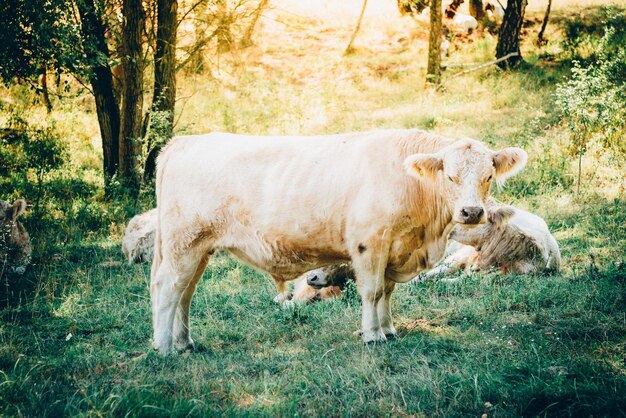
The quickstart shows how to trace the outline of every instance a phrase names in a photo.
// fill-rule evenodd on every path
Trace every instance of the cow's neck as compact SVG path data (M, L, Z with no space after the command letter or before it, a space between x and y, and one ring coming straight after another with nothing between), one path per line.
M399 138L398 143L402 150L404 157L408 157L410 155L418 153L434 153L447 146L452 144L455 140L421 130L413 129L406 131L406 134Z

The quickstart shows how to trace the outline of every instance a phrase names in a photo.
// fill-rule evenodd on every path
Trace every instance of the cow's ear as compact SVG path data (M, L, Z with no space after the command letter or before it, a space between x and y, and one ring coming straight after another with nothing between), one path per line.
M489 222L496 225L499 225L507 221L511 217L515 214L515 209L510 206L506 206L489 213L488 218Z
M495 153L493 157L493 163L496 173L496 182L501 185L509 178L513 176L523 169L527 163L528 157L527 153L523 149L515 147L507 147Z
M443 160L438 156L434 154L415 154L405 158L404 166L407 172L411 175L417 178L421 178L425 177L434 178L439 170L443 170Z
M20 200L16 200L10 208L12 215L12 220L16 220L19 216L25 212L26 208L26 201L22 199L18 199Z

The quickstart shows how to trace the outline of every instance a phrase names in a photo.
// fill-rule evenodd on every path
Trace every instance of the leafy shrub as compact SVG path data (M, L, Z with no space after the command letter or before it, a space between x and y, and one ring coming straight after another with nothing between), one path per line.
M570 155L578 157L578 189L580 189L581 165L582 157L592 145L619 154L626 152L626 147L621 139L624 134L626 111L626 77L623 73L626 69L626 52L622 49L614 50L616 32L609 27L603 37L598 49L597 62L585 67L576 61L570 78L557 86L555 101L560 110L570 132Z

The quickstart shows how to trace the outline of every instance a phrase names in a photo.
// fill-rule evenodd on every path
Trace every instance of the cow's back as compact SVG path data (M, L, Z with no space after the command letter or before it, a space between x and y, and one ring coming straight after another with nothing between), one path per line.
M509 222L515 225L528 235L532 237L540 248L544 257L545 263L542 268L558 271L560 268L560 252L558 244L554 237L551 233L544 219L532 213L516 208L516 214Z

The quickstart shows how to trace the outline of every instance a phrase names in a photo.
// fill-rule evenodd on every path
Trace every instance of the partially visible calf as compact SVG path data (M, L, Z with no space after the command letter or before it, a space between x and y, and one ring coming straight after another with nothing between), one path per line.
M354 271L350 265L346 263L332 265L313 270L306 273L296 279L292 301L299 303L306 303L340 296L341 292L348 280L355 280L355 275Z
M493 268L499 269L502 273L533 274L548 272L556 272L560 270L561 258L558 244L550 232L544 220L536 215L512 206L500 207L491 199L487 206L487 223L472 228L461 225L455 226L451 232L445 259L434 268L418 277L421 279L467 271L489 270ZM348 263L329 266L306 273L297 280L293 300L304 303L339 296L347 280L354 280L354 272ZM456 281L457 278L444 278L443 281Z
M501 5L497 3L487 2L485 6L484 5L485 14L490 18L492 18L498 20L502 20L504 16L504 10L502 6Z
M31 259L32 248L29 235L24 227L17 219L21 215L26 211L26 201L21 199L16 201L11 205L8 201L0 200L0 272L7 271L19 274L23 274L30 263Z
M465 33L470 34L478 28L478 23L476 19L472 16L457 12L450 8L445 9L446 22L451 29Z
M122 244L122 251L128 260L128 264L144 262L151 262L153 257L154 250L155 236L157 224L157 212L155 208L144 213L137 215L130 220L126 229Z

